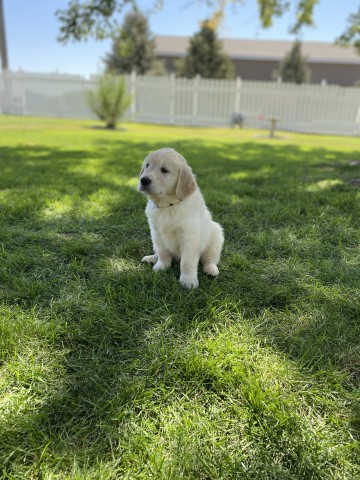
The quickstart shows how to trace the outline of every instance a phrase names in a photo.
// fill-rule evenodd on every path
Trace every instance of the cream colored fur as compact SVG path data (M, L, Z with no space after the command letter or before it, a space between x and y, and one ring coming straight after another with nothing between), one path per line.
M188 288L197 288L199 284L197 276L198 264L200 260L205 273L212 276L217 276L219 272L218 265L224 238L222 227L212 219L191 169L184 158L172 148L164 148L151 153L145 158L140 175L138 189L147 196L148 200L145 212L149 223L154 251L153 255L145 256L142 261L154 264L153 269L157 271L169 267L174 259L180 261L180 283Z

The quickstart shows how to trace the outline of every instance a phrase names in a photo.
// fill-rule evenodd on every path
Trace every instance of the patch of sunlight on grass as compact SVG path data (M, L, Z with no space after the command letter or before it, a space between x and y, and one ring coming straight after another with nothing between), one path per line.
M60 199L49 201L46 206L43 210L43 216L48 219L57 219L67 215L73 210L74 206L74 201L72 196L68 195L63 195Z
M57 199L48 202L42 213L45 219L57 219L73 215L79 217L98 220L107 216L111 213L114 205L117 199L117 195L105 189L100 189L84 198L77 195L69 196L71 195L66 194Z
M119 184L128 186L129 187L136 189L138 182L138 177L133 177L124 182L119 183Z
M89 198L84 201L80 208L81 212L81 216L86 218L99 219L103 218L111 214L112 209L112 205L108 202L109 198L105 199L106 195L98 194L97 192L89 196ZM102 198L103 203L101 202L99 197L103 197Z
M1 411L0 420L1 420L11 415L14 416L21 413L24 409L24 407L28 399L27 393L28 389L23 389L13 392L7 392L3 397L0 402L0 413Z
M336 179L325 179L327 180L322 180L314 183L306 188L306 191L311 192L315 192L324 190L329 189L335 186L343 184L342 180Z
M85 175L90 177L94 177L100 174L102 166L100 161L97 159L87 158L86 165L86 169L82 163L70 166L67 170L70 173Z
M229 179L238 180L244 179L249 177L249 172L247 172L241 171L243 172L239 172L231 173L228 177Z
M104 262L105 269L109 272L115 273L119 273L131 271L136 270L138 269L138 265L133 263L133 262L123 258L111 257Z
M11 195L12 191L12 189L8 188L9 189L4 189L0 190L0 200L7 200L10 195Z
M242 203L242 199L237 195L231 195L229 198L229 202L230 202L232 206L239 205L237 204Z

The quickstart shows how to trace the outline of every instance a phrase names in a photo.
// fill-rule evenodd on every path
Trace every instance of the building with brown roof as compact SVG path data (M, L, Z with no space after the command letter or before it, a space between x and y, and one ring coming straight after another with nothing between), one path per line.
M292 46L292 41L256 40L228 38L223 40L224 50L235 63L237 76L245 80L269 81L273 80L273 73L278 67L279 63L290 50ZM345 86L353 86L355 82L360 81L360 56L353 47L343 48L332 43L318 42L303 42L302 47L303 54L307 59L312 74L311 83L320 83L324 81L329 84ZM157 36L156 40L158 57L164 59L167 68L170 72L175 70L174 61L186 55L189 41L189 37L175 36Z

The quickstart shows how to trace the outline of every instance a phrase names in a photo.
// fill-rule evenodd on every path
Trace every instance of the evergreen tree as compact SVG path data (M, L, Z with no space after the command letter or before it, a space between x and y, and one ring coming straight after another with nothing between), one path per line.
M152 67L155 56L155 41L150 32L147 19L140 11L134 10L126 15L123 26L118 36L114 41L112 47L112 51L105 57L104 61L107 70L116 73L130 73L134 71L139 74L144 74Z
M307 64L306 58L302 55L301 50L301 41L295 41L292 48L288 54L284 58L280 64L279 69L275 72L275 76L280 77L283 82L300 84L309 82L311 77L311 72Z
M222 50L222 43L217 36L215 29L213 29L208 21L202 23L201 30L191 38L186 57L182 61L178 67L178 75L190 78L199 75L204 78L214 78L218 79L222 78L229 79L235 77L235 68L233 63L227 55Z

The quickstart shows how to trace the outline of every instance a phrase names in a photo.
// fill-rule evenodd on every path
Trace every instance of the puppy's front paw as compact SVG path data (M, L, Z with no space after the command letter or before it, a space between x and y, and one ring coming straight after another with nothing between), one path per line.
M192 288L196 288L200 285L199 284L197 277L189 277L181 275L180 278L180 283L185 287L190 289Z
M153 270L156 271L163 270L169 267L170 267L171 263L164 262L159 259L155 265L153 266Z
M143 262L155 264L158 260L158 255L155 254L153 255L144 256L141 261Z
M213 263L209 263L209 264L204 265L203 270L205 274L209 275L214 277L218 275L219 273L218 267Z

